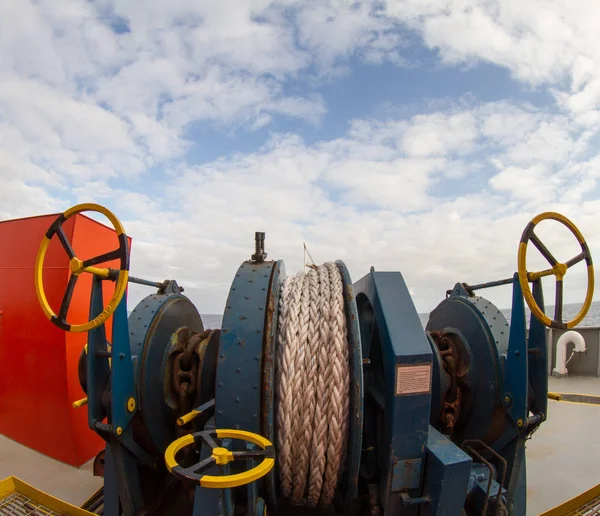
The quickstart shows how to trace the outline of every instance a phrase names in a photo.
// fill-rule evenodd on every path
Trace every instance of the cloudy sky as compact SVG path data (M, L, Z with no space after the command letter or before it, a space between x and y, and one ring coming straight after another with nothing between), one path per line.
M600 252L600 109L600 3L590 0L418 0L371 2L324 0L222 0L218 2L183 0L1 0L0 5L0 219L63 211L75 203L93 201L113 209L133 239L132 274L154 279L177 278L203 313L221 313L236 267L252 253L254 231L266 231L269 258L284 258L289 273L302 270L304 241L317 263L342 258L356 281L373 267L402 272L420 312L430 311L457 280L474 283L508 277L516 270L517 244L525 224L538 212L556 210L571 218L588 238L593 254ZM560 260L578 253L571 237L552 222L544 222L539 232ZM585 272L581 263L567 275L565 297L571 303L583 299ZM488 293L502 307L510 305L510 287ZM130 300L136 302L149 291L133 287ZM531 268L545 265L542 260L531 260ZM553 298L552 281L545 294Z

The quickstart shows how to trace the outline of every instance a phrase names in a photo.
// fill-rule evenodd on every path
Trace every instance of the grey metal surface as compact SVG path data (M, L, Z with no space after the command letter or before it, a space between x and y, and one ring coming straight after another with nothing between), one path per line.
M598 456L600 456L600 436L597 430L597 422L600 417L600 406L594 406L548 400L548 419L527 443L527 516L536 516L584 492L600 483L600 477L598 469ZM559 378L549 377L549 390L557 392L579 392L600 395L600 379L593 377L573 377Z

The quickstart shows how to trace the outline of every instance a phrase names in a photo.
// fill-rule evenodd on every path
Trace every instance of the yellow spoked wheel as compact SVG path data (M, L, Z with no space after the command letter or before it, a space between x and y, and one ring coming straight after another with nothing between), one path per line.
M168 470L177 477L194 484L209 488L229 488L244 485L263 477L273 468L275 461L275 453L273 445L266 439L256 434L244 431L227 429L227 430L204 431L186 435L173 442L165 452L165 460ZM215 465L225 465L233 461L249 460L250 459L263 459L258 465L244 472L230 475L207 475L202 473ZM209 457L189 467L185 468L178 463L176 457L181 450L188 446L195 445L199 448L204 442L212 451ZM243 440L254 444L261 449L250 451L231 451L217 444L214 439L224 439L226 438Z
M594 289L594 273L592 259L587 243L578 228L567 218L560 214L553 212L547 212L534 217L524 229L521 239L518 254L518 276L525 300L534 316L548 327L559 328L573 328L582 321L589 309L592 301ZM534 231L537 224L546 219L550 219L560 222L574 234L581 247L581 253L564 263L559 262L537 236ZM569 268L584 260L587 266L587 292L582 308L575 318L567 322L563 322L563 279ZM556 279L555 310L554 320L550 319L537 304L528 283L549 275L554 275ZM537 272L526 272L526 259L527 247L530 240L539 251L550 264L552 268Z
M75 332L84 332L102 325L110 316L114 312L125 292L127 285L129 273L129 257L128 240L122 225L115 215L106 208L97 204L87 203L74 206L62 214L55 220L46 233L40 245L37 256L35 268L35 283L37 298L44 313L52 323L66 331ZM84 261L79 260L75 255L74 251L63 230L63 223L78 212L93 211L103 214L110 220L118 236L119 245L117 249ZM99 316L92 320L82 324L68 324L66 318L78 276L83 272L90 273L105 278L111 278L111 270L94 266L116 259L120 259L120 268L116 277L116 283L113 295L108 304ZM69 258L71 275L58 314L51 308L46 297L43 285L43 268L45 256L50 242L55 234L58 238Z

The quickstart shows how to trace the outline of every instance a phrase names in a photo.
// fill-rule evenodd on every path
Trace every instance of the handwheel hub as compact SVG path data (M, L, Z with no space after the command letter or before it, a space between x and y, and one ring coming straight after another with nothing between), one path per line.
M72 257L70 261L70 269L72 273L77 275L78 274L82 271L83 267L83 261L77 258L78 257Z
M212 450L212 455L218 465L224 465L230 462L233 458L230 451L223 447L217 447Z
M567 273L567 269L568 269L567 265L562 263L557 263L553 268L553 272L556 277L557 275L557 278L562 279L565 275Z

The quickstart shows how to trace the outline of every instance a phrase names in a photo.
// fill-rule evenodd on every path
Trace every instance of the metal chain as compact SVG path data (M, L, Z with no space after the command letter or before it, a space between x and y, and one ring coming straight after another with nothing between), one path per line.
M457 365L458 356L452 339L441 331L439 332L431 332L431 336L438 348L442 361L443 367L450 379L450 386L444 397L444 402L442 412L442 432L451 436L460 413L461 391L457 379Z
M173 387L178 397L177 415L182 416L187 413L192 409L192 397L196 392L197 388L198 372L200 363L199 358L196 353L201 343L210 338L214 330L206 330L201 333L195 334L188 338L189 333L181 334L179 342L181 348L179 352L175 355L173 365Z

